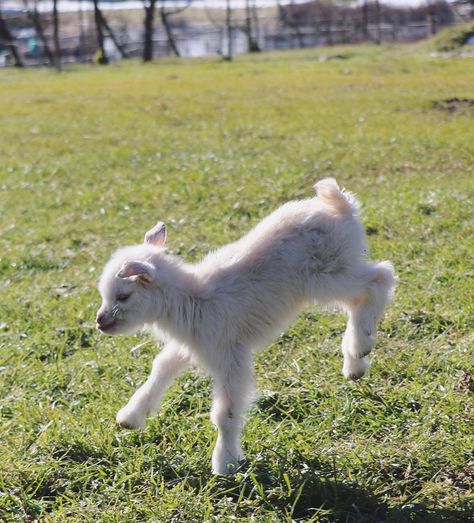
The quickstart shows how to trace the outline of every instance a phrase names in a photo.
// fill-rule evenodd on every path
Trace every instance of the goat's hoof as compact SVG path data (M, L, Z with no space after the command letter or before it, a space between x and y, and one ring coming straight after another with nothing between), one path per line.
M235 474L240 467L241 464L243 464L244 460L241 450L232 452L229 452L227 449L219 448L219 445L218 448L214 450L212 458L212 473L215 475L228 475Z
M139 414L124 407L117 413L116 420L117 424L122 428L134 429L145 428L146 426L145 418Z
M346 357L344 363L343 367L342 372L345 378L350 380L355 381L363 377L370 365L369 359L365 358L356 358Z
M356 381L363 377L365 373L366 372L361 372L359 373L351 373L346 376L346 378L352 381Z

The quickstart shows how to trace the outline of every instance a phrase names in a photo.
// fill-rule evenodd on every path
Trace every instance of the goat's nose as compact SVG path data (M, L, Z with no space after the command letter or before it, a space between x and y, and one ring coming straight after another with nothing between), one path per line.
M106 315L104 312L98 311L96 318L96 323L99 325L103 324L105 319Z

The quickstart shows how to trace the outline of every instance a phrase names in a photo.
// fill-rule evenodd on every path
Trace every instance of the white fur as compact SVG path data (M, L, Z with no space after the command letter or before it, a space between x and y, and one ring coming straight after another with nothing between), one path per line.
M391 297L395 281L393 268L390 262L371 263L366 260L367 249L364 231L358 217L358 203L351 194L340 190L334 179L325 179L315 185L319 196L306 200L289 202L278 209L238 241L211 253L199 263L191 265L165 251L163 247L166 236L164 225L160 223L145 236L145 243L118 250L105 267L98 286L103 299L97 318L98 328L110 334L132 333L146 326L153 329L167 344L155 360L151 374L117 416L117 423L127 427L143 427L147 416L155 413L166 390L174 378L191 364L197 364L214 378L214 398L211 417L219 432L212 458L213 472L219 474L232 472L243 457L240 438L245 412L253 397L252 352L261 348L283 331L308 303L336 303L348 314L348 322L342 345L344 360L343 373L346 378L359 379L369 367L368 357L375 340L376 325Z

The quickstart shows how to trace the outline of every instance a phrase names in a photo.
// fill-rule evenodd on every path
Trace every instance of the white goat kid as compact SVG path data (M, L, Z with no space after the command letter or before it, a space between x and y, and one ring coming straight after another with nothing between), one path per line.
M351 194L340 190L334 179L324 179L314 186L319 194L315 198L287 203L266 218L244 237L211 253L197 264L188 264L165 251L166 227L160 222L146 234L144 243L119 249L107 264L100 279L99 288L103 301L97 315L97 327L104 333L115 335L131 333L149 326L166 344L154 361L150 376L118 413L117 422L121 427L144 427L146 417L155 413L166 390L173 380L190 365L198 365L214 378L214 396L211 417L219 432L212 458L213 473L220 474L234 472L243 455L240 440L245 412L253 398L252 352L262 347L283 331L308 303L337 304L348 314L348 324L342 343L344 377L359 379L369 367L368 355L374 345L376 325L391 297L395 281L393 268L390 262L372 263L366 261L367 248L364 231L358 217L358 203Z

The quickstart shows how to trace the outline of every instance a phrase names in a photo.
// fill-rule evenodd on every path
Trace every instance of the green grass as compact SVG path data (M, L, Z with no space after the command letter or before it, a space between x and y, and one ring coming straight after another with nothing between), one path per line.
M361 47L270 54L241 58L232 64L207 60L74 68L60 75L47 70L0 70L0 313L0 521L176 522L233 521L264 523L294 521L357 522L468 522L473 483L473 313L472 216L474 160L473 111L469 106L448 112L432 102L473 96L474 72L472 60L433 58L409 48ZM217 478L210 475L210 458L215 432L209 420L210 384L206 377L187 372L167 394L160 414L141 432L117 430L114 415L148 373L156 349L149 337L109 338L94 331L94 317L100 301L95 285L102 266L114 248L138 241L158 218L168 223L169 248L192 262L212 248L235 239L282 202L311 194L314 182L330 175L359 195L374 260L392 259L400 277L395 299L382 322L370 374L358 383L345 382L341 374L340 342L345 320L340 314L310 309L281 337L255 359L261 396L249 415L243 440L248 462L234 478ZM146 339L150 341L132 353L131 349Z
M474 22L468 22L463 24L444 29L432 38L427 41L428 45L434 45L434 47L437 51L446 52L460 51L470 37L474 35Z

